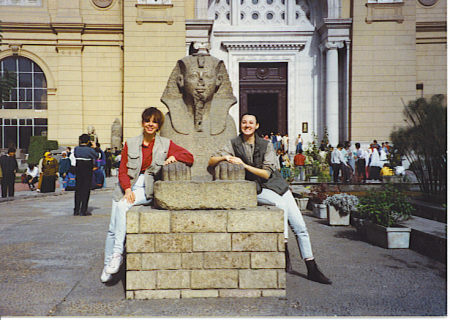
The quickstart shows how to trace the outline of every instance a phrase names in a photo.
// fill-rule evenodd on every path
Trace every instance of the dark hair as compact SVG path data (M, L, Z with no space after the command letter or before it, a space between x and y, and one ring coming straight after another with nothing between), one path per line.
M96 145L97 148L100 148L100 143L97 142Z
M71 151L71 147L67 147L68 150Z
M259 123L258 120L257 116L255 114L249 113L246 113L242 114L240 118L240 123L245 115L246 117L246 115L255 117L256 121L256 123Z
M142 122L149 122L152 117L154 122L158 123L158 131L160 130L164 123L164 116L162 112L156 108L154 107L149 107L143 111L141 118L142 118Z
M355 143L355 147L358 148L360 148L360 143L356 142L358 143Z
M33 163L29 163L28 166L30 170L33 170L35 166Z
M15 153L16 151L17 150L13 147L9 147L11 148L8 148L8 153Z
M87 134L83 134L79 136L79 142L83 144L87 144L90 140L90 136Z
M343 144L342 143L338 143L337 148L343 148Z

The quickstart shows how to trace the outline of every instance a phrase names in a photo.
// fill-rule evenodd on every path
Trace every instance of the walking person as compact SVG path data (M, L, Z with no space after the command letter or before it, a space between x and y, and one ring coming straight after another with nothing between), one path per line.
M259 126L256 116L251 114L244 114L241 118L240 124L241 134L229 141L229 143L213 155L209 160L208 165L213 167L222 161L226 161L233 164L240 164L244 166L245 170L245 180L256 181L258 204L267 205L274 205L284 211L285 227L286 262L286 270L290 273L291 267L287 245L288 229L288 220L295 233L302 258L304 259L308 270L308 279L325 284L331 284L331 282L318 268L313 255L308 231L305 222L286 181L281 177L275 152L271 144L254 134Z
M88 134L82 134L79 138L79 146L75 147L73 153L76 160L76 178L75 197L74 216L88 216L92 214L88 210L88 205L93 172L93 163L98 157L97 153L90 145L90 138Z
M1 180L1 189L2 198L10 197L14 197L14 190L15 176L18 169L18 164L15 156L16 148L10 147L7 154L0 157L0 164L3 176Z
M122 151L122 159L120 164L118 178L119 182L114 189L110 223L105 245L104 266L101 276L101 282L107 282L111 280L113 274L117 273L123 260L123 253L126 230L126 213L132 206L148 204L152 201L154 180L160 172L162 166L179 161L192 166L194 159L190 152L174 143L169 139L161 137L157 134L164 122L164 115L157 108L151 107L144 110L141 116L142 120L143 133L136 137L128 139Z
M26 172L26 180L29 187L31 191L34 191L35 189L35 183L38 182L39 178L39 171L38 167L31 163L29 163Z

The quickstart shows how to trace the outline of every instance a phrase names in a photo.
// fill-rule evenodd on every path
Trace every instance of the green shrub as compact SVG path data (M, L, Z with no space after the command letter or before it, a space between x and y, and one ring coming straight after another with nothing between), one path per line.
M392 185L386 185L383 190L368 193L367 195L360 197L357 207L359 213L359 217L368 219L374 223L387 227L390 227L401 221L409 219L415 208L408 202L405 194L397 189Z
M28 150L29 155L28 158L28 163L36 165L40 162L39 161L43 156L44 152L51 150L58 149L58 142L54 140L47 140L47 136L34 136L30 137L30 142Z

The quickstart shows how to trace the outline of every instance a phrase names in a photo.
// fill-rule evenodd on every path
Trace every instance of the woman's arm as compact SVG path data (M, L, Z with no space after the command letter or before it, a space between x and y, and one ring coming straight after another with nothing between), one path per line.
M182 162L190 166L192 166L192 165L194 161L194 157L193 156L189 151L182 147L177 145L171 141L170 144L168 152L167 159L164 164L167 164L172 163L178 161Z
M226 161L233 164L241 164L243 165L245 169L254 174L267 180L270 176L271 174L272 173L264 169L260 169L249 165L243 162L240 158L234 156L228 155L224 155L226 156L216 156L211 157L208 163L208 166L214 166L218 164L218 163L222 161Z

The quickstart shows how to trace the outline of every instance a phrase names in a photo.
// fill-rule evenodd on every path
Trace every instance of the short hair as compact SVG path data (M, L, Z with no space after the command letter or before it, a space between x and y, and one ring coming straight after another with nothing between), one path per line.
M342 143L338 143L337 148L343 148L343 144Z
M68 150L71 151L71 147L67 147Z
M90 136L87 134L83 134L79 136L79 142L83 144L87 144L90 140Z
M154 122L158 123L158 130L160 130L164 123L164 116L162 112L158 109L154 107L149 107L144 110L141 116L142 122L149 122L152 117Z
M259 123L258 120L257 116L255 114L249 113L246 113L242 114L240 118L240 123L245 115L246 117L246 115L255 117L256 121L256 123Z
M15 153L16 151L17 150L13 147L9 147L8 149L8 153Z
M96 147L100 148L101 144L100 146L100 143L97 142L96 145Z
M360 148L360 144L358 141L356 144L355 142L355 147L358 148Z

